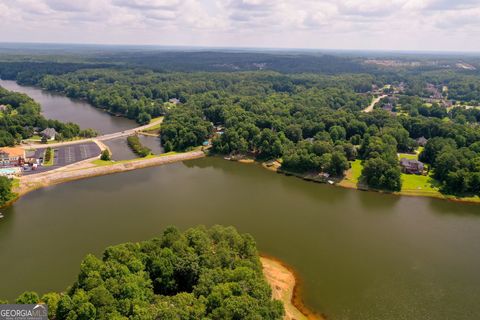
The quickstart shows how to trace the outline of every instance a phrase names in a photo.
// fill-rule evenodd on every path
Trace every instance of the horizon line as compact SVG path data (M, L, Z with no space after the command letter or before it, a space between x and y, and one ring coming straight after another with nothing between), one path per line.
M22 42L0 41L0 49L2 45L24 45L55 46L102 47L119 47L142 48L176 48L204 50L204 49L219 50L233 50L266 51L292 51L315 52L322 52L322 51L351 53L355 52L378 53L418 54L467 55L480 55L480 51L468 51L414 49L382 49L374 48L370 49L348 48L317 48L297 47L251 46L232 46L210 45L184 45L145 44L97 43L63 42L36 42L34 41Z

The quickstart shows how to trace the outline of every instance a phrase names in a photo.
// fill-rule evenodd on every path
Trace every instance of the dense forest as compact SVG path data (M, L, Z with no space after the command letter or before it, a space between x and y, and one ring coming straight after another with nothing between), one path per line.
M69 139L80 135L85 136L90 136L95 134L91 129L81 130L78 125L71 123L63 123L56 120L49 120L43 117L40 113L40 105L28 96L24 94L9 91L0 87L0 105L4 106L0 112L0 146L12 146L19 143L24 139L30 138L36 132L38 132L48 127L53 128L58 132L57 139Z
M480 100L480 76L477 69L465 70L456 68L457 58L444 58L432 61L420 56L418 66L408 67L409 58L398 58L399 65L405 62L407 66L388 68L366 63L367 58L302 53L190 52L124 51L85 55L84 64L43 62L41 76L32 78L29 83L76 98L83 99L98 107L135 120L143 124L160 115L166 115L161 130L161 139L166 151L185 151L210 140L213 153L228 155L245 155L264 160L279 159L284 170L301 173L322 172L340 178L353 160L362 160L361 183L371 188L394 191L400 190L402 185L397 153L402 152L412 153L418 148L417 139L423 137L429 140L420 158L447 193L478 194L480 119L480 109L476 108ZM391 104L395 114L379 108L369 113L360 112L372 101L373 88L381 88L388 84L406 88L393 99L383 99L380 105ZM32 65L15 62L0 63L0 76L7 75L23 82L23 72ZM459 104L454 109L429 99L433 91L441 99L448 98ZM391 94L395 91L390 87L382 92Z
M35 303L42 302L48 305L49 318L55 320L72 319L103 319L107 320L134 319L190 320L197 319L227 320L252 319L282 319L284 312L282 302L272 299L271 289L264 277L253 237L246 234L241 235L232 227L215 226L209 229L202 227L192 228L183 233L172 227L167 228L161 237L138 243L126 243L106 248L101 259L89 254L81 264L77 279L65 293L49 292L40 297L34 292L26 292L19 296L15 303Z

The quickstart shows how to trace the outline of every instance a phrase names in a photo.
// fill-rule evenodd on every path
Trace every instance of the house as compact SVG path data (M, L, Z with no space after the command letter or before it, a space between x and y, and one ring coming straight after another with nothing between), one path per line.
M419 174L417 175L423 174L424 168L424 164L418 160L402 158L400 161L400 164L402 168L402 172L409 174Z
M416 141L418 145L423 147L427 144L428 140L427 138L426 140L426 138L422 136L423 137L418 138Z
M47 128L41 132L42 137L44 137L48 140L54 140L57 133L55 129L53 128Z
M25 160L25 150L21 148L11 147L2 147L4 148L0 148L0 166L7 167L23 165L23 164Z
M40 161L37 157L37 152L34 150L29 150L25 151L25 163L30 164L39 164L40 162Z
M382 108L383 110L387 111L392 112L394 107L393 106L391 103L387 103L383 105Z
M180 103L180 100L176 98L172 98L168 100L170 101L169 102L176 105Z

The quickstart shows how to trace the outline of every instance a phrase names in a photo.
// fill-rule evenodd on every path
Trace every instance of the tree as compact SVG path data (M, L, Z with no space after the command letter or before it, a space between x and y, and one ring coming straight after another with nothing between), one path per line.
M329 133L331 137L334 142L338 141L342 141L346 139L346 131L344 127L336 125L337 126L333 126L329 129Z
M104 161L110 161L111 159L110 153L108 149L104 149L101 154L101 155L100 159Z
M332 153L331 159L329 165L326 169L326 171L330 174L337 176L339 176L343 175L344 171L348 169L349 167L349 163L347 159L343 153L336 151Z
M15 195L12 191L12 182L9 178L2 176L0 176L0 206L2 206L13 198Z
M148 113L144 112L143 112L138 115L136 120L139 124L144 125L150 123L151 119L151 117Z
M50 319L54 319L57 311L59 300L60 302L61 296L61 295L55 292L45 294L41 297L40 301L44 303L48 306L48 316Z
M104 252L101 259L88 254L81 264L76 282L63 294L51 293L45 294L40 300L35 292L25 292L17 299L17 303L30 303L45 302L49 307L49 318L59 320L87 320L94 319L105 320L144 319L190 320L197 319L253 319L282 320L284 312L282 302L272 299L272 291L265 279L254 240L251 236L238 233L234 228L215 226L210 229L199 227L182 232L173 227L168 227L160 237L139 243L126 243L109 247Z
M37 293L32 291L27 291L23 293L16 299L15 303L18 304L35 304L39 302L39 297Z
M377 189L392 191L401 191L401 173L398 164L392 164L385 160L379 157L375 157L364 161L363 165L363 169L361 175L361 180L371 187Z

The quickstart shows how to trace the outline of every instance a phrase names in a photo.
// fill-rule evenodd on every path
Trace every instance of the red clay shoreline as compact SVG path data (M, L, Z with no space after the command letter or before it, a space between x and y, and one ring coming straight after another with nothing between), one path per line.
M326 315L312 311L309 307L306 306L302 298L301 291L302 293L302 285L303 281L299 274L297 273L295 269L283 261L277 258L265 253L260 253L260 257L273 261L279 264L293 275L295 282L293 289L291 302L293 306L299 310L308 320L325 320L327 319Z

